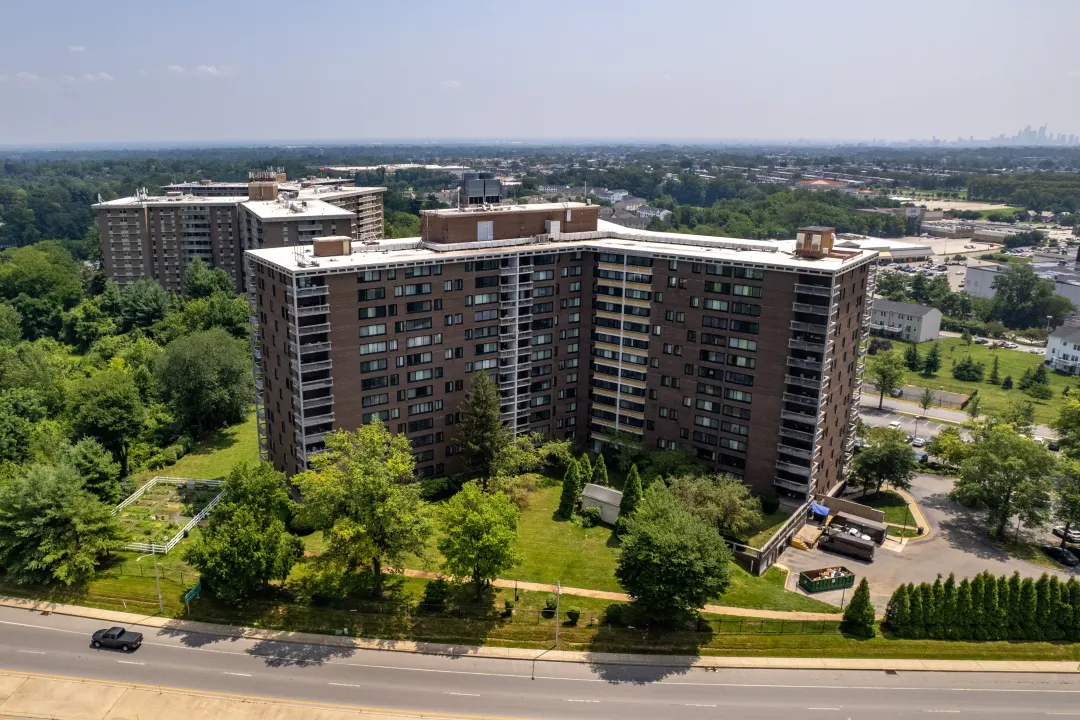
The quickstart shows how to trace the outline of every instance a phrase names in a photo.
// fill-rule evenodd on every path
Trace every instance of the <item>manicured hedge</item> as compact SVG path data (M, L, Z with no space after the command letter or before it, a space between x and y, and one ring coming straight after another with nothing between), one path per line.
M998 577L986 572L957 583L952 573L944 583L940 577L932 584L902 585L896 589L887 607L885 622L890 631L901 638L991 641L995 640L1030 641L1080 641L1080 583L1074 577L1063 583L1058 577L1044 574L1040 579L1021 578L1018 572L1009 577Z

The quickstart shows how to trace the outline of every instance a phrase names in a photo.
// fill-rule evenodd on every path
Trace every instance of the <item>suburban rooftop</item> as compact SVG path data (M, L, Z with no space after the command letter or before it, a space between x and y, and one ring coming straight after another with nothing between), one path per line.
M249 201L245 199L241 205L264 221L284 220L305 217L334 218L350 218L355 216L352 212L320 200L299 198L294 200L285 200Z
M247 202L247 195L239 196L211 196L207 197L185 194L157 195L156 196L138 195L120 198L96 203L92 206L94 209L107 208L152 206L181 204L190 205L233 205L240 203Z

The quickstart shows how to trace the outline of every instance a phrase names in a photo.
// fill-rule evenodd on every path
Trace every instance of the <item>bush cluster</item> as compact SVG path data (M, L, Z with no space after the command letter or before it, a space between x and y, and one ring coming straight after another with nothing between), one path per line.
M1018 575L996 577L986 572L957 583L952 574L943 583L940 576L934 583L910 584L898 586L888 604L884 623L900 638L990 641L1080 641L1080 583L1073 577L1066 582L1045 574L1037 581Z

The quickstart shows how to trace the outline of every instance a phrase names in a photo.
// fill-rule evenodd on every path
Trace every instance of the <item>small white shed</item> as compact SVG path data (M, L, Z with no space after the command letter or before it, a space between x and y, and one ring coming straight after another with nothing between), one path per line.
M587 483L582 490L581 505L582 509L593 507L600 508L602 521L607 524L614 525L619 517L619 509L622 497L622 492L604 486Z

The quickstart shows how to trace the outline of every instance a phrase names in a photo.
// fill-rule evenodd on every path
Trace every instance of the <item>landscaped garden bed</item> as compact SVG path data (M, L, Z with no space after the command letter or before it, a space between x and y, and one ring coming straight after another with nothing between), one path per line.
M129 533L129 549L147 552L168 553L183 537L185 532L191 529L196 518L215 504L221 493L220 481L164 477L154 477L117 507L114 512L122 525Z

